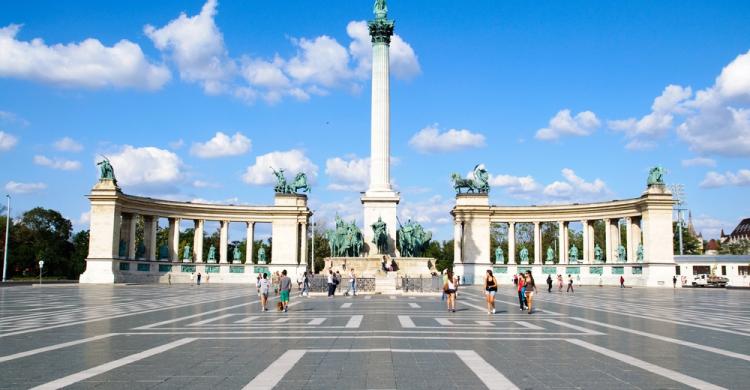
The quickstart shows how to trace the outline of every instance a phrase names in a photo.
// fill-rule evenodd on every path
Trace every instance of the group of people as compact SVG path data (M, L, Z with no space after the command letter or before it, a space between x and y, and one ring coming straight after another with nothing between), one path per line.
M267 306L269 293L272 285L276 294L280 294L279 311L288 312L289 300L292 287L292 281L287 275L287 270L282 270L280 274L277 271L270 282L268 279L268 273L263 273L258 276L257 287L259 295L261 299L261 311L269 311Z
M334 272L333 270L329 268L329 272L327 277L328 295L329 298L333 298L335 296L335 292L338 286L342 280L342 276L339 271ZM344 293L344 295L352 294L353 296L357 296L357 288L356 284L357 280L354 270L354 268L351 268L349 274L349 281L347 290Z

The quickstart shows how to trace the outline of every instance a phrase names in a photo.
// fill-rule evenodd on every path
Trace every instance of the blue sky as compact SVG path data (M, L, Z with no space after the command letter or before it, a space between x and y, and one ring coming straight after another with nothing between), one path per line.
M37 205L61 210L79 228L87 228L87 193L96 180L95 161L101 153L111 158L124 192L180 200L258 204L272 203L271 165L306 171L313 181L311 205L319 219L330 221L336 213L361 220L359 192L366 189L370 130L369 43L363 21L372 18L372 1L210 1L17 2L0 5L0 183L14 198L14 215ZM449 238L453 192L448 178L451 172L467 173L476 163L484 163L491 175L491 203L513 205L596 201L637 197L644 189L648 168L658 164L668 168L667 182L683 184L697 229L714 237L722 227L730 231L749 211L750 173L750 2L606 2L394 1L387 2L399 36L392 42L391 129L394 183L402 196L399 215L419 220L443 239Z

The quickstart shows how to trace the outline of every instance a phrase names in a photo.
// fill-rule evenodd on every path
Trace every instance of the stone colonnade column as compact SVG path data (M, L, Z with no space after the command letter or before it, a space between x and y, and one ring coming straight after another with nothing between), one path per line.
M156 260L157 250L156 246L157 242L156 236L158 225L158 216L144 216L144 244L146 251L144 255L145 259L152 261Z
M179 250L180 228L180 218L169 218L169 236L168 240L169 252L169 256L170 260L174 262L179 260Z
M534 224L534 264L542 264L543 262L541 258L542 251L541 232L540 222L536 221Z
M307 242L308 238L307 231L307 223L301 223L300 246L300 256L299 263L307 265L307 261L309 257L307 251Z
M565 243L565 221L558 221L558 264L565 264L565 262L567 251Z
M594 222L590 221L587 228L588 230L588 236L589 240L588 249L589 247L588 256L588 263L593 263L595 259L595 247L596 243L595 238L595 233Z
M620 238L619 219L613 219L609 227L611 243L610 241L610 251L608 254L608 258L615 260L619 257L617 255L620 243Z
M193 245L194 261L197 263L203 263L203 249L204 227L205 220L194 220L194 232Z
M508 264L516 264L515 253L515 222L508 222Z
M254 228L255 222L247 222L246 249L245 264L252 264L253 249L254 241Z
M455 221L454 226L454 264L458 264L463 262L462 252L463 232L463 225L461 221Z
M126 250L125 257L128 259L135 259L136 239L136 215L129 213L122 213L121 232L121 236L126 242ZM119 247L118 250L119 253Z
M219 263L228 263L228 231L229 221L220 221L220 228L219 259Z
M609 219L604 219L605 229L605 250L604 248L605 259L607 263L612 263L612 247L611 226L612 220L608 218Z
M626 221L626 246L627 244L626 251L627 255L626 256L628 262L633 262L635 259L635 253L633 249L632 240L633 235L632 232L632 218L627 216Z
M639 217L633 217L632 220L631 235L629 238L629 243L632 242L632 246L631 244L633 255L633 261L637 261L637 252L638 248L641 243L641 239L642 233L641 235L642 226L641 228L642 219Z
M589 251L589 233L590 233L588 228L589 224L589 220L581 220L583 237L581 252L580 260L584 263L590 262Z

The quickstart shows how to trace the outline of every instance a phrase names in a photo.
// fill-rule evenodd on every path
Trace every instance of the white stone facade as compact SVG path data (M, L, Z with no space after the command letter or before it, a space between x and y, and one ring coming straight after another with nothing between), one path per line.
M456 198L456 205L451 212L454 218L454 271L471 283L482 283L486 270L495 268L498 273L511 275L521 270L531 269L534 274L575 274L578 281L583 284L602 285L619 284L619 279L622 275L630 285L655 286L670 286L674 272L674 263L672 243L672 209L674 202L670 192L663 186L651 186L640 198L599 203L543 206L490 206L487 194L459 194ZM534 227L534 249L529 251L530 264L519 264L515 256L515 226L519 223L532 223ZM508 223L508 249L505 255L508 264L491 264L494 257L490 252L490 230L493 223ZM556 264L543 264L545 249L541 247L541 223L553 223L558 225L558 250L555 254ZM582 223L583 248L579 248L578 261L574 262L569 259L568 225L571 221ZM594 259L595 248L593 222L602 219L605 223L606 244L601 246L606 262L600 263ZM617 249L620 245L620 232L616 222L624 219L626 226L626 259L617 259ZM639 244L643 245L643 261L638 261L637 252Z
M153 199L126 195L110 180L100 180L88 196L91 202L91 216L89 250L85 271L80 277L80 283L165 282L189 282L191 274L200 272L212 282L250 283L255 281L256 270L275 272L284 269L291 273L306 269L307 236L308 221L311 213L307 205L307 195L291 194L276 194L273 206L244 206L201 204ZM273 241L270 256L272 264L253 266L251 258L255 223L271 223ZM247 227L247 250L245 265L237 260L230 264L228 250L228 223L245 223ZM220 222L220 243L217 252L217 264L207 264L203 256L204 223L208 220ZM179 224L181 220L194 220L195 231L190 259L183 259L178 250L179 240ZM169 222L169 236L167 242L169 258L157 261L156 232L159 218L167 218ZM136 259L135 222L138 215L144 217L144 258ZM120 239L125 242L125 253L120 257Z

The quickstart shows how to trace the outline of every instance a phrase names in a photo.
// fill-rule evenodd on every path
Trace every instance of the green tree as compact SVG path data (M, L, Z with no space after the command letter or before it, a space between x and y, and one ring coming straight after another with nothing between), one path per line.
M9 275L26 275L38 273L38 260L45 260L45 274L56 276L70 276L74 271L70 261L75 246L70 241L72 229L72 223L58 212L54 210L38 207L24 213L14 228L9 245Z
M683 253L686 255L698 255L703 254L703 244L700 239L690 233L683 221L682 235L683 241ZM680 254L679 237L679 229L677 221L673 221L673 247L675 256Z
M742 239L731 242L727 242L721 245L719 252L720 254L741 255L746 255L750 254L750 240L746 239Z
M88 255L89 242L90 234L89 230L83 230L73 235L72 241L74 248L72 255L71 253L70 270L66 276L70 279L78 279L85 269L85 260Z

